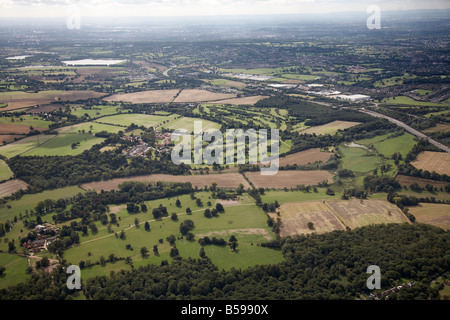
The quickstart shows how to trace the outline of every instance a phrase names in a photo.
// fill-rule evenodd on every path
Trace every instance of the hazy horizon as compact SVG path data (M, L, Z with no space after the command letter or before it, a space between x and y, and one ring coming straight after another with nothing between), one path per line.
M0 18L34 18L67 17L72 13L75 7L83 17L184 17L207 16L234 16L257 15L290 14L320 14L350 12L365 12L370 5L377 5L383 11L402 11L435 9L439 10L450 9L450 2L443 0L420 1L416 0L394 0L390 1L386 0L220 0L134 0L130 1L120 0L95 0L91 1L85 0L40 0L36 1L22 0L0 0Z

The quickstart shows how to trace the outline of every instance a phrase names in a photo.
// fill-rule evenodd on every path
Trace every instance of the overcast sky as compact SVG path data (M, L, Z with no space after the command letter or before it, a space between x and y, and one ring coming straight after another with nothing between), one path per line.
M0 17L67 17L74 11L70 7L76 5L82 16L87 16L91 17L100 16L114 17L119 16L186 16L209 15L223 15L274 14L319 13L355 11L366 11L369 5L377 5L383 10L446 9L450 9L450 0L0 0Z

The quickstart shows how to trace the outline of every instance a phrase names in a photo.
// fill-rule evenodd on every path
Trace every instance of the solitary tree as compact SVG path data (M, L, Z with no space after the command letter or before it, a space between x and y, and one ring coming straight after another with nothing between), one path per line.
M142 257L146 257L148 256L148 252L149 252L147 248L146 247L142 247L140 250L140 254L141 252Z
M147 220L144 225L145 232L146 231L150 231L150 225Z

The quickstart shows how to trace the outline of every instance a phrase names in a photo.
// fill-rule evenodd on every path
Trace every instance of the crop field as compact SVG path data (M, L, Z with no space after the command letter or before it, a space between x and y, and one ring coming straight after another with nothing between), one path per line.
M30 107L37 105L47 104L54 101L74 101L82 99L83 100L91 98L97 98L102 96L106 94L88 90L81 90L77 91L73 90L61 91L56 90L52 91L41 91L37 93L31 93L19 91L9 92L4 92L0 93L0 103L6 103L9 105L1 110L4 111L8 111Z
M22 154L38 146L55 137L55 135L35 135L33 136L27 137L11 143L0 147L0 155L10 158L20 154Z
M211 91L196 89L187 89L183 91L177 96L173 102L177 103L190 102L203 102L221 100L226 99L230 99L236 97L236 94L221 93L209 92Z
M250 172L244 173L254 185L257 188L269 188L282 189L285 187L289 188L293 187L293 188L299 185L315 185L325 180L331 183L333 180L333 175L327 171L320 170L302 171L287 170L283 170L271 176L262 175L261 172Z
M450 230L450 204L425 203L421 203L420 205L414 206L409 207L409 212L413 214L418 222L429 224L436 226L445 230Z
M400 136L375 143L374 146L379 153L388 158L390 158L395 152L399 152L404 158L407 154L413 147L417 143L414 136L408 133L406 133Z
M381 161L374 155L364 149L355 147L339 147L343 155L342 162L343 168L351 170L355 172L368 172L374 170Z
M443 181L438 181L427 179L402 175L400 175L400 174L396 176L396 180L399 182L402 187L405 186L409 188L410 184L417 183L420 187L424 188L427 184L430 184L437 188L445 188L445 187L447 183Z
M280 157L279 162L280 167L281 166L298 164L296 165L304 165L309 163L313 163L319 161L325 162L331 157L332 153L326 152L321 152L319 147L310 149L288 155L284 157Z
M323 201L311 201L309 202L302 202L283 204L280 206L279 210L282 222L282 226L280 229L280 235L281 237L312 233L314 232L319 233L330 232L334 230L345 230L345 227L330 209ZM313 222L313 228L308 227L309 222ZM276 219L275 215L271 216Z
M279 211L282 223L280 234L282 237L313 233L321 233L330 232L336 230L345 230L347 226L351 229L368 225L384 223L408 223L408 220L400 209L386 201L377 199L365 200L351 199L353 200L322 200L284 203L280 205ZM278 216L272 212L271 217L276 219Z
M152 90L132 93L120 94L116 94L105 98L102 100L109 101L118 101L127 102L135 104L142 103L165 103L172 102L175 97L181 90L175 89L169 90Z
M30 210L34 209L34 205L39 201L47 199L57 200L61 198L68 198L74 196L79 193L84 193L85 191L76 186L68 187L45 191L40 193L23 195L20 199L7 202L12 208L8 208L6 204L0 204L0 221L5 221L8 219L12 220L15 216L19 216L20 212L25 216L26 210L30 211Z
M359 122L341 121L337 120L323 125L311 127L301 132L303 134L315 134L317 135L332 134L336 133L339 130L344 130L360 124Z
M156 115L132 114L121 114L119 115L107 116L100 119L98 122L108 124L119 126L126 127L134 123L135 125L149 127L154 127L166 122L170 121L177 117L181 116L174 114L166 116Z
M412 162L411 164L418 169L426 170L430 172L435 172L439 174L443 174L450 175L450 165L449 167L450 159L450 154L443 152L437 152L425 151L420 153L416 161Z
M387 201L375 199L367 200L352 199L350 200L337 200L327 201L328 206L332 209L343 223L351 229L367 225L383 223L399 223L404 222L409 223L409 221L400 209Z
M26 189L28 185L28 184L21 180L17 179L13 179L2 183L0 183L0 198L3 197L8 196L12 194L21 189Z
M256 244L276 238L267 224L267 217L263 211L254 204L245 194L239 205L233 206L225 206L225 213L220 213L217 217L209 218L204 217L203 213L207 206L208 200L215 206L215 200L210 198L210 192L199 192L195 194L197 198L201 199L204 205L200 207L187 195L177 197L181 203L180 207L175 206L175 198L163 199L144 202L150 210L146 213L129 214L123 206L111 207L111 211L115 212L119 220L120 227L113 226L113 231L109 233L106 227L98 223L99 232L81 238L81 244L64 252L66 260L76 264L81 260L98 261L101 256L107 257L111 252L118 256L130 256L135 264L137 266L149 263L159 263L162 259L170 260L169 253L171 246L165 239L172 234L176 236L175 245L183 258L197 258L201 247L196 240L204 235L222 237L226 240L233 234L238 240L239 245L236 252L232 252L229 247L206 246L205 250L208 257L220 268L228 269L232 267L243 268L257 264L279 262L283 260L281 252L256 246ZM195 236L194 241L188 241L180 238L179 224L187 219L192 220L195 226L192 231ZM169 217L155 221L150 209L161 205L165 206L169 213L177 213L177 221L172 221ZM150 250L149 257L142 257L138 249L145 246ZM126 239L122 240L115 237L114 234L124 230ZM143 225L147 220L150 225L150 231L145 231ZM151 251L154 245L158 246L158 256ZM185 212L188 207L192 209L192 214L188 216ZM126 244L130 244L134 250L126 250ZM135 218L139 219L139 225L135 226Z
M30 126L37 130L42 131L48 129L49 125L52 122L41 119L38 117L27 115L22 115L18 117L0 117L0 134L15 133L27 133L31 130L29 128ZM7 131L10 130L14 130L12 126L17 126L17 128L26 127L26 130L17 129L17 131Z
M9 168L5 161L1 160L0 161L0 181L6 180L12 177L13 175L13 174Z
M6 134L1 134L0 137L0 144L7 144L25 137L25 135L20 135L16 134L10 135Z
M50 139L36 147L25 152L21 155L28 156L53 156L72 155L76 155L81 153L86 150L88 150L94 145L100 143L106 139L102 138L96 137L91 134L82 134L60 134L51 139ZM74 147L72 147L72 144L78 144Z
M138 181L155 183L159 181L168 182L190 182L195 187L203 188L205 185L209 187L212 182L216 182L218 188L230 188L234 189L238 187L241 182L246 189L250 187L246 180L239 173L224 173L222 174L194 175L182 176L169 175L165 174L160 174L141 176L126 178L119 178L106 181L94 182L81 185L82 188L86 190L94 190L98 192L102 190L108 190L117 189L118 185L126 181Z
M220 100L218 101L211 101L208 103L213 103L222 104L227 105L225 104L236 105L253 105L255 104L259 101L264 99L268 97L269 96L250 96L248 97L236 98Z
M446 133L450 132L450 124L439 123L434 127L428 128L422 131L425 133L433 133L437 132L442 133ZM445 111L448 112L450 111Z

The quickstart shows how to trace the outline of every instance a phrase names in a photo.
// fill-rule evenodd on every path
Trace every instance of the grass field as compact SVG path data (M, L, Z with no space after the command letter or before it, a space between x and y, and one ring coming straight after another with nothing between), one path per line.
M126 178L119 178L106 181L94 182L81 185L82 188L86 190L94 190L98 192L102 190L106 190L117 189L119 184L125 181L138 181L155 183L159 181L170 182L190 182L195 187L203 188L205 185L210 186L212 182L216 182L218 187L223 188L237 188L241 182L246 189L250 187L246 180L239 173L224 173L222 174L194 175L184 176L179 176L160 174L141 176Z
M124 131L124 129L126 128L115 125L110 125L101 123L93 122L85 122L74 125L63 127L59 129L57 129L59 133L64 134L72 134L81 133L83 132L88 133L90 132L94 134L99 132L104 131L112 133L117 133L120 131Z
M95 137L90 134L59 134L53 138L48 140L36 147L23 153L24 156L53 156L72 155L76 155L81 153L86 150L89 150L93 145L103 142L104 138ZM80 144L74 148L72 148L72 144Z
M303 134L315 134L317 135L332 134L336 133L339 130L344 130L357 125L361 123L358 122L342 121L337 120L323 125L311 127L301 132Z
M172 234L178 238L175 243L182 257L198 257L200 246L196 240L201 236L208 235L222 237L227 240L232 233L239 240L238 252L231 252L229 247L220 248L211 246L205 248L206 253L219 268L228 269L232 267L243 268L256 264L275 263L283 259L280 251L257 247L256 244L270 239L274 239L274 235L267 225L267 217L263 211L255 205L251 199L244 195L238 205L230 206L225 206L225 213L220 213L218 217L206 218L203 214L209 200L215 206L215 200L210 198L210 192L200 192L195 195L202 200L204 204L200 209L188 195L176 197L181 201L181 207L175 207L175 198L150 201L146 202L148 208L155 208L161 204L167 207L169 213L174 212L178 214L178 221L173 221L169 218L154 221L151 210L147 213L131 214L126 212L124 206L112 207L111 211L116 213L120 223L120 227L113 227L114 232L119 232L124 228L126 239L122 240L115 237L114 233L108 233L105 227L99 224L99 230L98 234L81 238L81 244L66 251L64 256L67 261L77 264L81 260L98 261L101 256L107 257L111 252L120 257L130 256L136 266L151 263L158 263L163 259L170 260L169 253L171 247L165 238ZM187 218L194 222L195 227L192 231L196 236L195 241L180 240L179 224ZM150 254L149 258L143 258L139 251L142 246L149 248ZM152 251L153 245L158 245L159 256L155 256ZM145 231L143 224L147 220L150 224L150 231ZM188 206L194 212L190 215L186 215L185 210ZM137 228L134 223L135 218L139 219L140 224ZM134 250L126 250L126 244L130 244ZM161 244L158 239L163 239Z
M22 115L19 117L0 117L0 133L4 134L11 133L28 133L30 130L30 126L34 127L33 128L41 131L49 128L50 121L43 120L38 117L27 115ZM15 125L18 128L25 127L25 130L17 130L11 131Z
M0 161L0 181L6 180L12 177L13 175L13 174L9 168L5 161L1 160Z
M132 114L121 114L119 115L107 116L102 118L97 121L103 123L126 127L134 123L135 125L149 127L154 127L160 125L164 122L172 121L175 118L180 116L175 114L166 116L156 115Z
M218 86L231 87L239 89L246 87L246 85L244 82L234 81L226 79L214 79L212 80L208 79L206 80L201 80L213 85Z
M50 190L39 193L34 194L30 194L24 195L21 199L8 202L11 207L12 208L8 208L6 204L0 204L0 221L13 220L14 216L19 216L20 212L25 216L25 210L33 209L35 204L39 201L47 199L51 199L56 200L61 198L65 198L74 196L79 193L84 193L85 191L76 186L72 186L54 190Z
M71 114L76 116L78 117L82 117L87 115L91 118L94 119L100 117L109 115L116 114L120 111L124 112L123 111L120 107L112 105L107 105L105 106L101 105L97 105L99 106L93 106L89 108L91 109L84 109L80 106L72 106L71 109Z
M0 147L0 155L10 158L20 154L22 154L38 146L55 137L55 135L35 135L33 136L27 137L11 143Z
M26 273L27 263L27 258L16 256L18 255L5 253L0 253L0 266L6 268L3 275L0 278L0 289L4 289L10 286L16 285L24 281L31 276Z
M195 122L201 122L202 127L202 131L205 131L211 129L220 129L221 125L218 123L212 121L196 118L185 117L181 117L170 121L165 124L162 124L161 127L164 128L171 130L181 129L185 129L189 132L193 132L194 130L194 126Z
M423 223L430 224L446 230L450 230L450 205L448 204L425 203L421 203L420 205L414 206L409 207L409 212L413 214L416 218L416 221Z
M374 146L379 153L388 158L390 158L393 153L397 152L401 153L404 159L407 154L413 147L417 143L414 136L408 133L406 133L400 136L375 143Z
M380 161L376 156L365 150L361 148L349 147L345 147L341 146L339 150L343 153L342 164L343 168L351 170L355 172L368 172L374 170L380 162Z
M430 172L435 172L439 174L443 174L450 175L450 154L443 152L437 152L425 151L420 153L416 161L412 162L411 164L418 169L426 170Z
M383 99L381 102L385 104L400 105L423 106L444 106L444 104L438 103L419 101L417 101L413 99L406 96L396 96L394 100L394 98Z

